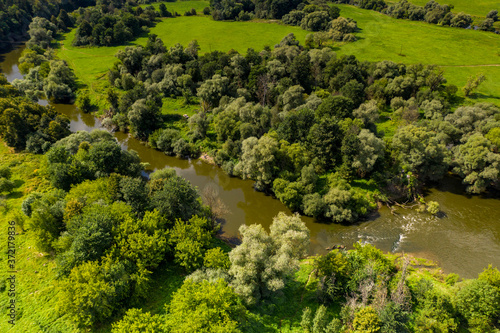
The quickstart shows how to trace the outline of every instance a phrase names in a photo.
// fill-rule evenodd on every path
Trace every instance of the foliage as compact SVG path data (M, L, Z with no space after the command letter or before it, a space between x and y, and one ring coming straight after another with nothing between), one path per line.
M469 137L465 143L456 148L454 161L456 166L453 170L464 178L464 183L467 184L467 191L474 193L480 193L486 190L489 185L498 182L498 178L500 173L500 155L491 151L491 142L478 133Z
M39 135L42 139L41 146L47 141L49 146L56 141L63 138L69 134L69 120L67 117L60 115L51 107L44 107L23 98L18 97L10 99L0 99L0 130L3 140L10 146L20 150L25 148L30 136Z
M151 206L156 209L169 221L174 221L177 217L184 221L189 220L192 216L200 213L201 207L199 200L199 196L194 187L185 179L175 175L165 179L161 179L159 183L159 189L152 190L151 199Z
M482 75L484 74L480 74L475 77L469 77L466 84L462 89L466 97L470 96L479 86L482 83L486 80L486 76Z
M437 180L442 178L448 167L449 159L449 153L444 144L439 141L435 134L423 128L412 125L399 128L393 138L392 144L395 156L402 167L413 172L423 179Z
M242 236L242 244L230 252L231 267L229 272L233 277L232 285L237 293L249 304L257 303L261 298L269 297L271 292L275 292L284 288L286 278L298 268L298 259L305 254L309 239L309 232L298 216L286 216L283 212L273 219L269 234L259 225L241 226L239 230Z
M207 250L204 257L203 262L204 267L214 269L219 269L228 270L230 267L230 262L228 254L223 251L220 247L217 247L212 249Z
M238 323L242 322L245 316L245 308L242 306L238 297L227 283L222 280L212 283L205 281L198 283L194 282L190 279L186 279L181 287L174 293L171 303L167 306L166 323L168 332L240 332Z
M353 323L353 332L358 333L373 333L381 331L381 323L379 318L376 312L373 308L369 307L365 307L356 313Z
M456 320L454 310L449 296L441 292L435 288L429 289L431 290L426 291L422 298L419 299L420 304L416 313L415 320L415 332L427 332L428 330L443 331L453 331L457 329L458 325L458 320Z
M491 328L491 326L498 317L498 309L500 306L500 294L497 289L484 280L473 280L465 282L462 286L460 286L455 296L455 300L458 311L465 317L472 332L483 332Z
M493 267L491 264L481 272L478 277L479 280L483 280L487 282L498 290L500 290L500 272L497 267Z
M210 223L204 218L194 216L188 221L177 220L173 228L169 234L169 243L173 246L174 250L175 261L188 271L193 271L200 267L203 263L205 253L210 243L211 236Z
M259 139L252 137L245 139L242 143L242 153L240 162L235 166L235 170L241 175L243 179L248 178L256 179L255 187L260 190L262 190L270 186L273 176L276 172L275 167L277 163L276 159L278 148L278 142L270 136L264 136Z
M60 308L67 312L80 326L87 327L97 323L101 323L110 318L115 312L121 308L120 303L125 299L130 287L129 276L126 272L123 264L114 262L109 257L101 263L97 262L88 262L74 268L68 277L61 282L61 289L62 293L60 303Z
M136 15L124 10L120 10L116 8L112 10L104 10L98 7L91 7L81 11L77 21L78 25L73 42L74 46L92 45L101 46L107 46L123 44L133 39L143 32L143 27L150 27L154 25L156 19L159 14L152 7L148 7L144 10L137 10ZM167 16L169 11L161 11L162 16Z
M138 333L142 332L149 333L161 333L166 332L164 325L163 319L159 314L152 315L148 312L144 312L138 309L132 308L127 311L123 319L113 324L112 332L115 333Z

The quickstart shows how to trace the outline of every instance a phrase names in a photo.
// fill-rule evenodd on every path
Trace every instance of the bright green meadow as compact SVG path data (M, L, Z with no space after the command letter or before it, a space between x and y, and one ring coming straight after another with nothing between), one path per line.
M460 88L464 86L469 76L484 73L488 80L480 86L476 98L485 101L499 103L500 91L500 84L497 79L500 75L500 36L492 33L440 26L421 22L395 19L374 11L364 10L349 5L338 5L341 9L341 16L352 18L357 22L360 32L356 33L358 41L341 46L336 52L340 54L353 54L361 60L375 61L388 60L409 64L417 63L434 64L442 67L445 71L448 82Z
M495 9L500 11L500 1L496 0L437 0L437 2L441 4L445 4L454 5L454 9L452 11L457 13L460 12L465 12L465 13L482 17L486 17L487 13L491 10ZM424 6L430 0L409 0L409 2L413 3L420 6ZM397 1L391 1L394 2L399 2Z

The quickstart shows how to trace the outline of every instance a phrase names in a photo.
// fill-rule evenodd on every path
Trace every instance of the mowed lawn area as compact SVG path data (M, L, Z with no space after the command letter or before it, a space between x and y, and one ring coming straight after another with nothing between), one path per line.
M488 79L478 89L480 99L499 104L500 92L500 36L492 33L455 28L443 27L422 22L395 19L377 12L346 5L338 5L341 9L341 15L355 20L361 30L356 34L358 41L345 45L335 50L339 54L353 54L362 60L375 61L388 60L408 64L421 63L442 66L449 83L454 84L461 89L469 76L484 73Z
M447 4L454 5L454 9L452 11L457 13L462 12L473 15L482 17L486 17L489 11L495 9L500 12L500 0L437 0L438 3L442 5ZM408 0L412 3L420 6L424 6L430 0ZM388 1L391 2L400 2L398 1Z

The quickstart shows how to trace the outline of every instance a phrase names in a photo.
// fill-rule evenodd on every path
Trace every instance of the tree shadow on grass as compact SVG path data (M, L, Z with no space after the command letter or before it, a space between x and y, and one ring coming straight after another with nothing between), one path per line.
M489 95L477 92L468 97L472 100L477 101L481 99L491 99L500 100L500 96L497 96Z
M172 123L180 120L183 119L183 116L179 114L163 114L162 116L163 122L165 122Z

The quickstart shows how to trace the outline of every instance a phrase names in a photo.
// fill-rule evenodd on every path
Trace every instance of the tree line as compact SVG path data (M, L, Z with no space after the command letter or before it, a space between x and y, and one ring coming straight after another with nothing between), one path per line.
M169 12L157 12L151 5L145 8L139 7L134 7L129 5L121 9L116 8L110 9L106 4L101 5L88 8L80 8L75 14L78 27L72 44L75 46L82 46L86 45L95 46L103 46L120 45L137 38L140 34L149 32L149 27L154 26L160 15L169 16L173 15Z
M430 0L423 6L416 5L407 0L403 0L389 4L382 0L334 0L335 3L344 3L358 6L361 8L375 10L383 13L397 19L406 19L414 21L424 21L428 23L461 28L470 28L473 22L473 18L469 14L462 12L455 14L450 11L455 7L447 4L441 5L434 0ZM480 22L477 28L484 31L495 31L493 23L498 21L498 11L493 9L485 14L486 18Z

